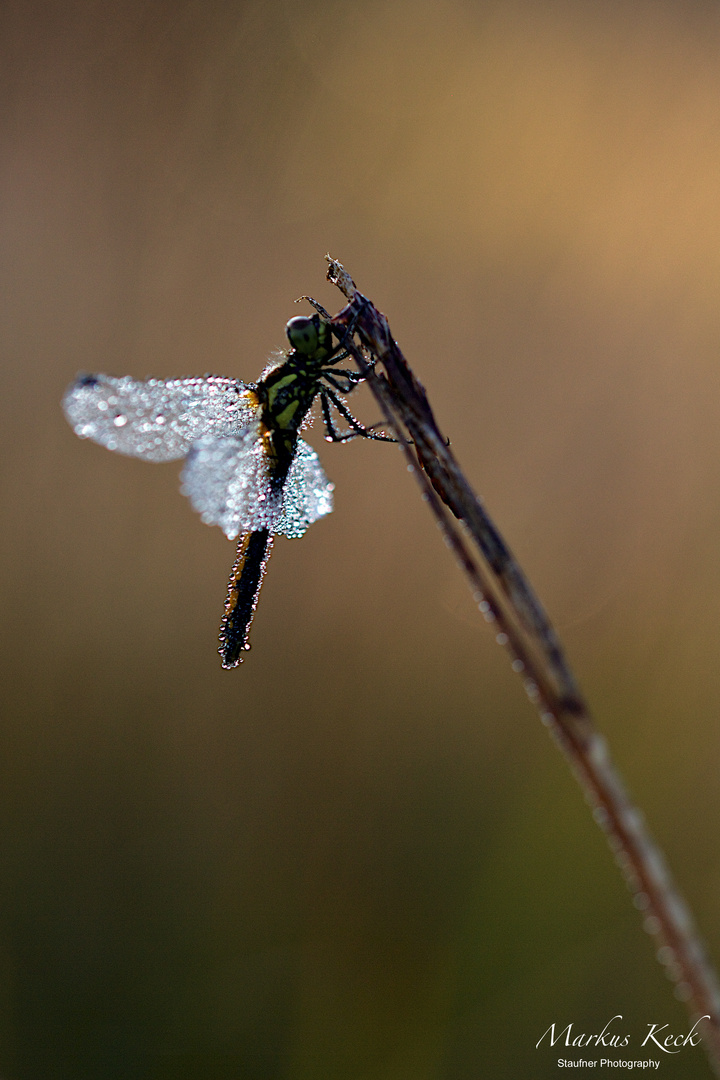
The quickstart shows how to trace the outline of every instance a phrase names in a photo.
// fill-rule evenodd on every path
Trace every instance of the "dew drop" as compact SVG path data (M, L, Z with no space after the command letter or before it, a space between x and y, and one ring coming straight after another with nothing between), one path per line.
M496 636L496 641L498 644L503 646L507 644L508 640L508 635L503 632L499 632Z
M535 681L531 679L526 679L524 686L526 694L530 701L534 702L538 699L539 695L538 687Z
M615 854L615 860L616 864L624 873L630 864L628 855L623 846Z
M525 666L523 661L520 658L513 660L511 667L514 672L518 673L523 671Z
M675 953L671 946L667 945L662 945L657 951L656 955L657 959L662 965L667 965L675 962Z
M127 417L122 414L118 414L114 419L114 425L117 427L124 427L127 423Z

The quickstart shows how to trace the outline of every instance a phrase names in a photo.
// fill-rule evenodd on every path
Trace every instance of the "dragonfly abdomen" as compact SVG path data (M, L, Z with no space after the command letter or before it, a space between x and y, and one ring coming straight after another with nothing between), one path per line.
M219 636L220 644L218 651L222 659L222 666L227 669L234 668L244 659L243 653L251 648L247 642L250 627L257 605L259 593L273 542L273 533L267 528L246 534L239 540L236 560L229 580L227 598Z

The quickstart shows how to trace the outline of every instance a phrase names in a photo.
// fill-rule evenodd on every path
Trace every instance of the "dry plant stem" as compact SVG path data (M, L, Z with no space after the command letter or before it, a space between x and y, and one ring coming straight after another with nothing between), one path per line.
M565 658L560 642L530 584L463 474L438 429L425 394L390 333L387 319L356 288L343 266L328 256L328 277L351 302L330 321L333 329L364 375L381 408L387 427L394 432L444 535L468 579L481 611L497 630L497 641L508 647L515 671L521 674L527 694L569 762L598 823L604 832L644 921L644 927L657 940L657 955L675 986L675 995L686 1002L693 1024L699 1019L704 1045L715 1075L720 1077L720 993L716 977L693 923L690 911L674 885L660 851L645 826L642 814L631 802ZM384 367L384 375L375 370L378 362Z

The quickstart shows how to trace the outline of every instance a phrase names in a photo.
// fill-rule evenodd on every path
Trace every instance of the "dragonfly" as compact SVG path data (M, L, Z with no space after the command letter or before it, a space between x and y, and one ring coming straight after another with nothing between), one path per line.
M345 442L356 437L388 442L397 440L356 420L343 399L365 379L360 372L336 367L348 354L333 338L326 312L292 318L285 327L290 348L271 359L255 384L217 376L165 380L80 374L63 397L64 412L75 433L116 452L154 462L185 459L180 488L205 523L219 526L228 538L237 541L237 553L230 577L218 646L223 668L236 668L249 648L248 637L275 535L300 538L312 523L333 511L333 484L328 481L315 450L299 436L318 397L328 441ZM349 425L349 430L338 431L332 413L337 412Z

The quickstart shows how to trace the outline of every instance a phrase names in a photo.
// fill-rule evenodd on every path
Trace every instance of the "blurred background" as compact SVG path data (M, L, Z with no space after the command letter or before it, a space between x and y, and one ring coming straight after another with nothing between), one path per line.
M325 444L319 423L308 433L336 487L335 512L297 541L277 539L244 665L222 672L215 643L234 546L200 521L178 490L178 464L148 466L77 439L62 418L60 397L78 370L168 378L209 372L255 380L304 292L337 311L344 300L324 280L326 251L340 259L382 311L427 390L442 429L547 606L627 781L664 849L715 958L720 958L720 716L720 7L704 0L492 0L262 1L194 0L7 0L0 9L2 290L2 442L0 822L0 1070L3 1080L321 1080L461 1080L556 1076L558 1049L534 1045L552 1022L595 1033L618 1013L635 1053L650 1023L689 1028L583 799L471 599L394 446ZM664 1077L708 1077L702 1048L663 1061ZM351 402L366 424L379 418L367 391Z

